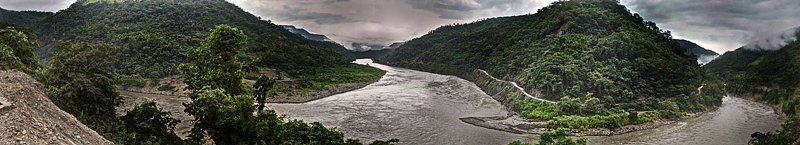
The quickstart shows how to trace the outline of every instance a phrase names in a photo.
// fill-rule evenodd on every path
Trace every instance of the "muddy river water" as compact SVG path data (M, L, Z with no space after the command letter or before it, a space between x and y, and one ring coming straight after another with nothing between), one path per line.
M269 104L271 109L292 119L299 119L308 122L319 122L328 127L336 127L345 134L345 138L357 138L366 143L377 139L383 140L395 138L400 140L399 144L465 144L484 145L507 144L515 140L521 140L525 142L537 142L538 135L510 133L471 125L460 121L459 118L472 117L504 116L507 114L502 105L481 91L475 84L457 77L391 67L374 63L367 59L360 59L354 63L365 64L387 71L386 75L377 82L360 89L300 104ZM725 97L720 107L699 117L683 120L676 123L653 129L644 130L616 136L588 136L588 144L746 144L752 133L778 130L782 122L769 106L736 97ZM185 122L177 128L188 131L188 121L191 117L183 115L183 108L179 103L189 101L185 98L125 92L121 92L127 99L141 101L147 99L154 99Z

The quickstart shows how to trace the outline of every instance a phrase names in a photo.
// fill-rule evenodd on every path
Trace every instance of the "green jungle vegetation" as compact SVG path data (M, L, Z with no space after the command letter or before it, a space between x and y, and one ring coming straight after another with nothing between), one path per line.
M570 138L568 138L569 134L568 130L564 128L559 128L554 131L549 131L545 132L540 135L540 141L532 145L587 145L587 141L585 137L581 136L577 140L573 140ZM509 145L530 145L532 144L527 143L523 143L520 141L515 141L508 144Z
M561 127L574 129L603 128L613 129L621 126L651 122L658 119L667 119L682 116L686 113L704 111L720 104L724 93L722 84L715 78L704 73L704 69L698 64L694 55L684 55L685 50L671 36L670 32L658 28L654 22L644 20L638 14L634 14L614 0L574 0L555 2L534 14L486 19L466 24L457 24L440 27L419 38L409 41L379 62L395 66L451 75L460 75L476 69L486 70L495 76L512 79L528 90L541 92L544 99L561 101L555 104L529 99L512 101L521 116L548 121L547 126L554 128Z
M758 132L753 134L750 144L790 144L796 141L800 136L800 89L798 89L798 82L800 82L800 41L795 41L779 49L770 51L757 51L741 48L726 53L704 66L709 74L716 76L725 84L726 91L735 95L754 98L756 100L776 105L778 105L783 113L787 116L787 120L781 125L783 129L775 132L762 133Z
M266 75L260 75L254 87L247 87L242 82L246 72L256 71L253 60L239 58L247 49L247 36L241 31L226 25L219 25L213 30L202 47L188 48L183 55L193 63L180 63L181 76L187 78L185 81L193 91L190 95L192 102L185 104L187 113L195 117L189 139L183 140L174 133L175 125L181 121L170 117L172 112L163 112L154 102L148 101L138 104L131 110L126 110L126 115L117 116L115 107L123 101L117 90L113 68L114 55L118 48L108 44L75 43L68 41L56 41L52 45L61 51L55 53L50 66L41 65L33 54L34 48L39 45L30 30L22 26L0 21L0 45L1 69L19 69L33 76L45 86L49 98L61 109L75 116L81 122L116 144L201 144L211 142L218 144L361 144L357 139L344 139L342 133L333 128L327 128L318 122L306 123L301 120L289 120L266 108L263 100L271 95L272 85L276 80ZM377 140L369 144L387 145L400 140L392 139L387 141ZM255 99L259 105L252 104Z
M29 28L33 26L35 24L41 21L47 17L52 15L55 13L49 12L26 11L18 11L8 10L0 8L0 21L3 21L23 26Z
M301 82L300 88L316 89L323 85L360 81L380 78L384 73L377 69L350 63L355 57L341 45L334 43L309 40L288 31L277 25L246 12L235 5L222 0L145 0L141 1L123 0L83 0L73 4L68 8L52 15L33 26L34 31L41 41L41 47L36 49L35 54L45 64L50 64L52 56L59 51L54 44L54 40L58 40L113 45L119 49L111 54L118 60L111 64L118 79L128 86L136 86L145 79L160 79L180 74L177 66L188 61L182 53L189 48L196 48L204 45L203 39L209 35L208 30L216 25L225 24L241 29L249 39L246 42L247 49L237 57L253 59L255 68L280 71Z
M32 30L12 23L0 21L0 61L0 69L16 69L32 75L35 77L41 76L37 74L42 72L39 71L45 67L39 63L34 54L34 48L39 47L38 41Z

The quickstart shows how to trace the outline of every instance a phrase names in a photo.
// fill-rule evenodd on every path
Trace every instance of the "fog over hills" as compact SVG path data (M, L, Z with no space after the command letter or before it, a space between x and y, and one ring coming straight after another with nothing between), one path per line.
M719 54L715 52L702 47L693 42L687 40L677 39L675 40L679 42L679 43L681 47L685 48L687 50L684 50L684 54L688 55L690 54L694 54L698 57L697 60L698 64L705 64L718 57L720 55Z
M360 52L369 51L373 50L372 51L388 49L394 49L399 47L403 44L405 44L405 42L395 42L391 44L388 46L380 44L376 44L358 43L355 42L351 44L352 48L352 51Z
M788 44L797 40L797 38L800 34L800 27L796 27L782 31L777 34L770 35L766 37L760 38L759 40L749 43L741 48L752 50L759 51L765 51L776 50Z
M305 38L318 41L331 41L332 43L332 40L327 37L327 36L319 34L314 34L309 32L304 29L300 28L296 28L295 26L291 25L279 25L285 29L289 30L291 33L298 34Z
M371 51L369 50L375 51L387 49L392 49L396 48L405 43L406 42L395 42L389 45L379 44L362 43L358 42L351 42L349 50L352 51L356 52L360 52ZM306 30L302 28L298 28L292 25L279 25L282 27L287 30L288 30L292 33L297 34L305 38L318 41L322 41L335 42L324 35L311 33Z

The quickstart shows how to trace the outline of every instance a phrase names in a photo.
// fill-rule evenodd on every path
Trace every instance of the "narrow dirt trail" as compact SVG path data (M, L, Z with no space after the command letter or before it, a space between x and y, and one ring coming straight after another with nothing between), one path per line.
M535 100L543 101L551 103L557 103L552 101L551 101L535 97L526 92L526 91L514 82L502 80L496 78L491 75L487 72L481 69L477 69L480 71L491 78L497 81L505 82L510 83L515 87L521 91L523 92L523 94L530 98L537 99Z

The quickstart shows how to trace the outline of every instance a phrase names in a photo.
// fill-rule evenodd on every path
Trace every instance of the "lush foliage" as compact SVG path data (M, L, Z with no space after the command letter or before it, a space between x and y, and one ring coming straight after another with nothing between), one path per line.
M115 116L115 111L114 106L121 103L121 98L118 93L108 64L114 59L108 54L115 49L107 45L94 45L86 43L75 43L58 41L56 45L63 52L56 54L52 65L46 74L45 85L48 85L48 91L52 92L51 100L63 110L72 114L80 114L92 116L96 115L111 116Z
M4 60L0 64L0 69L17 69L35 77L41 76L36 74L37 70L44 67L38 63L39 62L34 55L34 48L40 47L34 34L33 36L31 29L27 29L27 28L6 22L0 21L0 60Z
M542 92L547 99L555 100L564 96L582 97L590 92L604 104L623 103L650 97L661 98L669 98L681 95L696 97L693 93L703 84L703 70L696 62L696 58L683 54L684 50L677 42L671 39L670 32L659 29L653 22L645 21L637 14L632 14L623 6L614 1L596 0L557 1L551 5L540 10L535 14L487 19L468 24L443 26L425 35L408 42L381 61L393 65L443 73L459 74L476 68L486 70L497 76L510 76L517 79L526 88L534 88Z
M545 132L540 135L540 141L533 145L584 145L588 144L586 138L582 136L578 138L578 139L574 141L570 138L568 138L569 134L568 130L563 128L559 128L552 132L550 131ZM509 144L510 145L531 145L527 143L523 143L519 141L515 141Z
M205 46L196 48L190 48L184 53L192 64L181 64L180 67L183 77L187 77L183 82L189 86L185 89L194 90L200 90L204 87L211 87L211 89L223 89L230 95L241 95L245 93L244 86L242 80L247 70L254 71L250 66L249 62L240 62L236 56L244 51L247 38L241 31L226 25L220 25L212 30L212 35L207 38Z
M117 91L111 68L108 64L114 60L110 54L115 49L107 45L96 45L85 43L75 43L59 41L54 44L62 51L54 56L52 65L47 71L44 76L43 83L46 87L51 101L61 109L75 116L84 124L93 129L102 135L109 136L115 125L115 121L116 111L115 106L121 103L122 98Z
M211 34L207 31L217 25L224 24L239 28L249 38L246 42L246 55L259 59L256 64L261 67L277 69L298 77L313 74L312 70L321 67L335 67L340 64L346 63L352 59L352 55L340 45L328 42L315 42L289 32L281 27L257 17L224 0L165 0L125 1L88 0L78 2L35 25L34 29L43 41L41 49L37 49L36 54L44 62L48 62L53 53L57 52L50 40L68 40L95 43L108 43L119 47L119 51L113 55L120 60L112 65L117 73L123 75L139 75L145 78L160 78L179 74L177 66L188 61L184 55L180 55L181 51L202 46L203 39Z
M253 88L247 88L241 83L246 71L252 71L248 61L242 62L237 61L237 54L243 51L247 37L240 31L225 25L221 25L212 30L212 35L208 37L203 47L189 50L186 54L193 64L182 64L181 69L187 85L192 91L189 96L193 101L183 105L187 106L184 111L195 118L189 137L190 141L197 143L205 143L207 137L217 144L348 144L361 144L356 140L343 140L343 133L337 131L333 128L326 128L322 124L315 122L310 125L300 120L286 121L283 117L279 117L273 110L264 109L264 98L270 96L271 85L275 82L274 78L262 75L258 79ZM255 99L259 103L257 106L252 104ZM252 93L252 97L245 96Z
M183 144L184 142L174 132L175 126L182 121L170 117L171 112L165 112L158 108L155 102L149 101L145 101L144 103L138 104L131 110L126 110L126 115L119 117L128 133L132 137L125 142L128 144Z
M3 21L19 25L26 27L31 27L35 24L41 21L45 18L54 14L55 13L49 12L25 11L18 11L8 10L0 8L0 21Z
M761 133L759 132L752 134L751 144L790 144L796 141L800 136L800 118L798 114L800 111L800 95L797 91L798 85L800 81L800 41L795 41L777 50L769 51L755 51L743 48L728 52L704 66L709 74L715 75L726 84L726 91L739 96L752 97L759 101L763 101L774 104L780 104L782 112L786 114L788 118L783 125L783 129L776 132Z
M654 22L646 21L637 14L633 14L616 1L604 0L574 0L555 2L534 14L486 19L472 23L443 26L405 44L380 61L392 65L446 74L458 75L476 69L488 70L492 75L515 81L531 92L541 92L544 99L553 100L564 99L556 105L532 100L515 100L519 112L527 117L553 121L553 126L575 128L616 127L620 125L643 123L642 120L628 121L626 112L653 111L659 112L657 118L668 117L685 112L701 111L720 104L724 93L721 83L708 74L697 64L695 55L684 55L685 50L671 36L670 32L658 28Z

